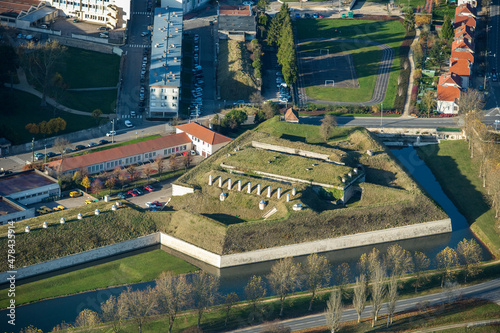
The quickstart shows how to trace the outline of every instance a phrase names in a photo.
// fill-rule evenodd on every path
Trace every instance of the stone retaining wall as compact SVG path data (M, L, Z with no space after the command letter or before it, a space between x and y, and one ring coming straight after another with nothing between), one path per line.
M194 193L194 189L190 187L183 186L175 184L172 184L172 196L182 196L186 194Z
M17 269L16 279L21 279L77 265L150 246L160 244L218 268L225 268L254 263L269 261L288 257L292 257L343 249L377 244L446 233L452 232L450 218L441 220L422 223L418 224L375 231L340 237L302 243L228 255L219 255L174 237L159 232L127 241L84 252ZM3 272L0 276L0 281L5 282L11 273Z
M285 153L293 155L297 155L306 157L311 158L324 160L328 162L340 165L345 165L345 163L330 160L330 155L326 154L323 154L305 150L276 145L254 141L252 141L252 146L257 148Z

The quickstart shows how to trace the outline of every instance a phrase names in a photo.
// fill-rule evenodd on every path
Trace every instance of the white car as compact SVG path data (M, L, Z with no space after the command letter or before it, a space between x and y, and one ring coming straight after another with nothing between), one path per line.
M125 120L125 122L124 122L126 127L130 128L133 127L132 121L131 123L129 120Z
M111 131L107 133L106 134L107 137L114 136L116 135L116 131Z
M137 116L136 115L136 111L130 111L130 115L133 117Z
M250 6L254 4L252 1L245 1L244 0L243 5L247 6Z

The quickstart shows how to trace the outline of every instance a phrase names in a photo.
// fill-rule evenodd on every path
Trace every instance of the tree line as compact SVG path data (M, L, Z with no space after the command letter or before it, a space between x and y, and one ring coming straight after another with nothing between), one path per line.
M277 56L278 62L282 67L282 72L284 79L288 86L290 86L295 83L298 77L298 69L295 48L295 43L291 19L288 7L286 3L281 6L280 10L271 21L267 36L267 42L269 46L278 46L278 51Z
M250 323L256 322L265 311L263 303L269 288L279 300L279 317L284 316L287 300L297 290L307 290L311 293L306 309L312 312L314 303L321 298L320 289L334 286L326 303L321 303L325 308L325 315L330 330L335 333L341 323L344 301L350 300L357 314L359 323L368 303L372 306L370 315L373 327L377 322L379 313L385 303L388 311L387 326L391 325L398 298L398 279L407 274L413 273L415 292L429 279L424 272L430 267L431 261L424 253L416 251L412 254L397 244L390 246L384 254L374 248L371 252L362 254L356 265L358 274L353 280L349 263L343 263L332 269L326 257L316 254L310 254L302 264L290 257L279 260L272 266L269 274L265 277L253 275L244 288L244 292L250 313L248 319ZM162 315L167 319L170 333L180 312L190 308L199 328L207 311L214 305L221 304L217 309L223 312L224 327L232 319L236 305L240 300L239 296L233 292L222 296L218 291L219 279L200 270L189 279L184 275L176 276L168 272L162 274L157 280L154 288L149 287L144 290L125 289L119 296L112 296L100 305L100 314L85 308L77 317L75 326L91 328L103 323L111 325L113 332L119 332L125 320L134 321L140 333L151 315ZM441 277L441 287L456 279L459 267L463 269L464 281L480 272L479 264L482 258L482 251L477 241L463 239L454 250L448 246L436 255L435 266ZM346 286L355 280L350 289ZM66 323L58 328L67 328Z

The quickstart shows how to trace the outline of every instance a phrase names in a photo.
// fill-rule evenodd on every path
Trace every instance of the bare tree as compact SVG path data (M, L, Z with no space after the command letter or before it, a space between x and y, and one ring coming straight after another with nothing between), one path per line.
M462 113L460 120L462 121L462 128L465 134L467 140L469 144L469 148L471 151L471 158L475 157L474 156L474 148L475 130L476 127L480 122L481 124L484 117L484 112L473 110L466 113Z
M107 189L108 187L109 193L110 195L111 193L111 189L113 189L116 185L116 178L111 176L106 180L105 185Z
M389 284L387 296L388 297L387 308L388 313L387 322L387 327L392 324L393 320L393 316L396 308L396 303L398 299L398 284L395 275L392 275Z
M176 155L172 155L169 159L169 166L171 171L173 171L177 170L178 166L178 160Z
M423 273L426 269L427 270L430 265L430 261L429 259L424 253L415 251L413 258L414 265L415 279L415 293L417 293L418 289L421 285L423 280L424 280L425 276Z
M326 114L324 117L321 121L320 130L320 132L324 141L327 142L327 141L331 136L334 129L337 125L337 122L334 116Z
M342 296L342 292L338 289L332 291L329 299L327 302L327 308L325 312L325 316L328 328L330 329L331 333L335 333L339 329L341 321L343 311Z
M139 333L142 333L142 328L146 321L148 316L152 315L156 305L156 297L153 297L153 291L148 285L148 288L144 290L140 290L132 291L130 287L120 294L119 301L122 305L127 317L135 320L138 325Z
M328 260L323 256L319 256L314 253L307 257L307 261L303 268L305 277L305 282L307 289L313 292L309 304L308 312L312 310L313 301L316 297L316 293L318 289L324 286L328 285L331 277L330 265L328 264Z
M75 326L78 327L85 328L91 330L101 323L101 321L97 313L96 312L89 309L83 309L78 315L75 321Z
M255 314L257 310L257 306L265 295L266 293L265 284L261 277L262 276L257 276L253 275L245 287L245 292L247 299L251 304L253 309L252 314L252 321L254 320Z
M335 280L337 285L341 291L343 296L343 297L347 296L347 291L346 286L349 282L349 278L351 274L350 269L350 267L348 263L345 262L336 267L335 274Z
M218 295L219 279L203 271L199 271L193 275L192 287L193 293L192 292L194 305L197 312L197 327L200 328L201 321L203 314L207 308L214 304L216 299Z
M255 92L251 94L250 98L250 102L258 107L260 111L261 106L264 101L264 99L261 94L260 91L255 91Z
M466 283L468 277L473 277L477 275L481 270L480 265L479 265L482 259L482 252L481 248L477 242L473 239L468 240L464 238L461 242L458 243L456 252L457 252L461 265L465 268L464 281Z
M376 269L381 266L380 250L373 248L371 252L367 254L367 253L362 254L357 264L359 272L366 275L369 279L373 279Z
M158 170L159 178L160 182L161 181L161 177L163 172L165 168L165 165L163 156L158 156L155 160L156 166Z
M284 326L282 323L274 323L264 327L260 332L261 333L290 333L292 328Z
M300 274L300 264L296 263L291 257L287 257L276 262L271 268L271 272L268 277L268 280L271 287L280 298L281 307L280 312L280 316L283 316L284 304L285 300L288 295L301 285Z
M182 161L185 169L186 169L191 166L193 158L191 154L188 151L184 156L183 154L183 159Z
M100 308L101 306L101 315L103 322L107 322L111 323L111 327L113 332L117 333L120 331L120 327L125 314L124 312L125 308L123 306L123 302L119 303L118 298L112 295L106 302L101 303Z
M234 305L239 301L239 297L238 296L235 292L230 292L232 293L227 294L224 301L224 310L226 315L225 316L225 326L227 326L227 323L231 313L231 311Z
M372 280L371 301L372 299L372 327L374 327L376 322L378 318L378 314L383 304L383 300L385 296L386 290L384 282L385 274L384 268L380 265L375 269L374 276Z
M356 281L353 290L354 294L353 295L353 305L357 313L358 317L358 323L360 323L362 314L366 306L367 294L367 283L366 278L364 274L360 274L359 278L356 276Z
M152 176L153 170L151 163L147 163L149 164L144 165L143 172L146 176L147 178L147 182L149 185L150 179L151 174Z
M55 141L53 146L54 150L60 154L61 154L61 158L64 159L65 155L64 150L68 147L70 143L67 139L61 138L57 138Z
M483 93L475 89L470 88L466 91L461 92L459 102L459 114L464 115L468 114L469 112L473 112L482 110L484 103L481 102L483 98Z
M135 181L138 177L139 176L139 172L137 168L133 165L131 165L127 167L126 170L130 177L131 182L132 181Z
M413 263L412 258L410 253L404 249L398 244L394 244L389 247L384 258L385 265L390 273L388 274L394 275L398 277L404 274L411 273L413 270Z
M186 280L186 276L173 276L171 272L164 272L156 281L155 294L157 298L157 308L160 313L167 315L169 322L168 332L171 333L173 325L179 311L189 304L190 298L191 286Z
M449 282L454 278L455 274L455 268L459 263L458 256L455 250L449 247L447 247L436 255L436 267L442 271L442 276L441 287L443 287L444 283L448 281Z
M55 67L61 60L67 48L61 45L56 41L51 41L46 43L37 43L31 42L21 45L19 48L20 57L22 66L30 76L42 89L42 93L41 106L46 106L46 96L51 87L52 79L55 74Z

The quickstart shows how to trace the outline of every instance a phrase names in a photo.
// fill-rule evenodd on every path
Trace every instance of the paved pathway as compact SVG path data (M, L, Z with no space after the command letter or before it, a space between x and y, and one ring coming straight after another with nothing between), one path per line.
M298 47L302 44L312 41L332 42L340 43L344 42L373 45L376 46L382 50L383 52L372 98L368 101L364 102L343 102L322 100L314 99L307 97L303 81L299 79L299 95L301 100L300 102L303 106L308 102L331 105L349 105L366 106L380 104L384 100L390 75L390 70L392 66L393 56L393 49L387 45L373 41L357 39L344 39L332 38L328 39L322 38L316 38L312 39L303 40L296 46ZM302 57L299 57L299 68L302 67L301 61Z
M17 73L20 83L18 84L14 84L12 88L26 92L41 98L43 94L31 86L28 82L24 71L22 68L18 68ZM60 104L50 97L46 97L46 101L49 105L53 106L62 111L74 114L86 116L92 116L91 112L80 111L65 106ZM115 115L103 114L102 113L101 118L109 118ZM5 84L6 87L10 87L10 84ZM114 86L113 89L117 89ZM102 89L101 87L97 89Z
M406 117L410 116L411 94L412 94L413 86L413 79L415 68L414 60L413 55L413 51L412 47L418 42L420 34L420 29L416 28L416 31L414 39L410 47L409 53L408 57L410 65L409 84L408 86L406 100L404 108L403 115L402 116Z

